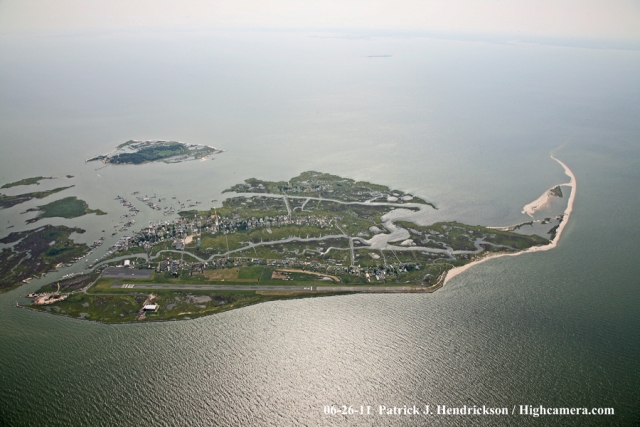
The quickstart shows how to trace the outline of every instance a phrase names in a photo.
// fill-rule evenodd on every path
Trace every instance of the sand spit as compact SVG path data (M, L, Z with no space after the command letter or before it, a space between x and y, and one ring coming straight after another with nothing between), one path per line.
M570 182L565 184L559 184L565 187L571 187L572 189L564 214L563 219L559 225L554 238L549 245L531 247L524 251L513 253L509 253L490 255L478 260L460 267L453 268L447 272L444 283L445 284L452 278L465 271L473 266L491 259L506 256L515 256L531 252L546 251L555 248L568 221L573 208L577 186L575 176L573 173L563 162L551 155L551 158L559 163L564 169L566 175L570 177ZM533 205L540 201L544 197L548 198L548 190L543 196L525 207Z
M539 198L532 202L524 206L522 213L529 215L531 218L535 212L547 206L551 197L550 193L550 189L545 192Z
M528 215L533 218L533 214L537 211L548 206L550 202L551 197L554 197L554 190L559 186L555 186L548 190L536 200L524 206L522 213ZM566 184L560 184L563 185L568 185Z

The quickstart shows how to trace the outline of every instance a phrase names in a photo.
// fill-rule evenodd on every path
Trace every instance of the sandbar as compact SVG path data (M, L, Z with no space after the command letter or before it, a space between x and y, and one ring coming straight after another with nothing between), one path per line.
M515 253L506 253L490 255L460 267L456 267L448 271L445 278L444 284L454 277L474 266L490 259L506 256L515 256L531 252L546 251L555 248L568 221L573 208L577 186L577 184L575 176L568 166L551 154L551 158L559 163L564 169L566 175L570 177L570 183L560 184L560 186L569 187L572 189L567 206L564 212L563 218L558 227L555 236L548 245L539 246L535 246L523 251ZM525 211L527 206L534 205L544 197L548 197L548 190L543 196L525 207Z

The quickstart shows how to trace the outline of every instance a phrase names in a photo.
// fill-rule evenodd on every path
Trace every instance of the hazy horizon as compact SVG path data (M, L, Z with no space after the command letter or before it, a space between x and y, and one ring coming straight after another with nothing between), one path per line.
M388 1L383 0L340 2L331 0L300 3L290 0L281 0L269 3L251 0L209 2L200 0L180 2L142 0L134 1L87 2L80 0L44 1L40 0L0 1L0 34L16 34L28 32L84 32L158 30L162 31L183 30L247 29L278 30L299 29L325 31L342 31L346 30L427 32L445 34L499 35L513 37L551 37L608 40L640 41L640 2L620 0L606 2L569 0L564 2L523 0L505 3L486 0L476 1L467 0L419 2L414 0Z

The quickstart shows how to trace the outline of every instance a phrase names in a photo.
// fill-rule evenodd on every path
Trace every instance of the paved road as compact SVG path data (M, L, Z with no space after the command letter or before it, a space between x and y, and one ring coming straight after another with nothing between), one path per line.
M398 293L421 292L428 292L427 287L413 286L312 286L279 286L257 285L186 285L164 284L133 284L119 283L111 286L112 288L135 289L154 289L177 290L223 290L246 291L268 290L269 291L285 291L308 292L316 293L321 292L354 292L377 293Z
M285 196L284 194L283 198L288 212L288 216L291 217L292 211L286 194Z
M349 244L351 259L351 264L352 268L355 264L355 258L354 249L353 238L347 234L337 222L336 221L336 226L349 240Z

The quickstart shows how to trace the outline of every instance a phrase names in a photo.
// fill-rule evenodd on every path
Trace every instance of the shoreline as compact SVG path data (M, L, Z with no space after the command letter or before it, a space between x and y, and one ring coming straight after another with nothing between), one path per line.
M561 186L571 187L572 189L561 223L559 225L555 236L548 245L532 247L526 250L515 253L503 253L487 256L475 261L460 267L456 267L446 272L445 279L443 285L447 284L449 280L469 269L473 266L491 259L507 256L516 256L527 253L545 251L555 248L568 221L573 208L577 186L575 176L568 166L551 154L551 158L559 163L564 169L565 174L570 177L569 183L558 184ZM538 198L533 202L525 206L525 209L536 202L542 198Z

